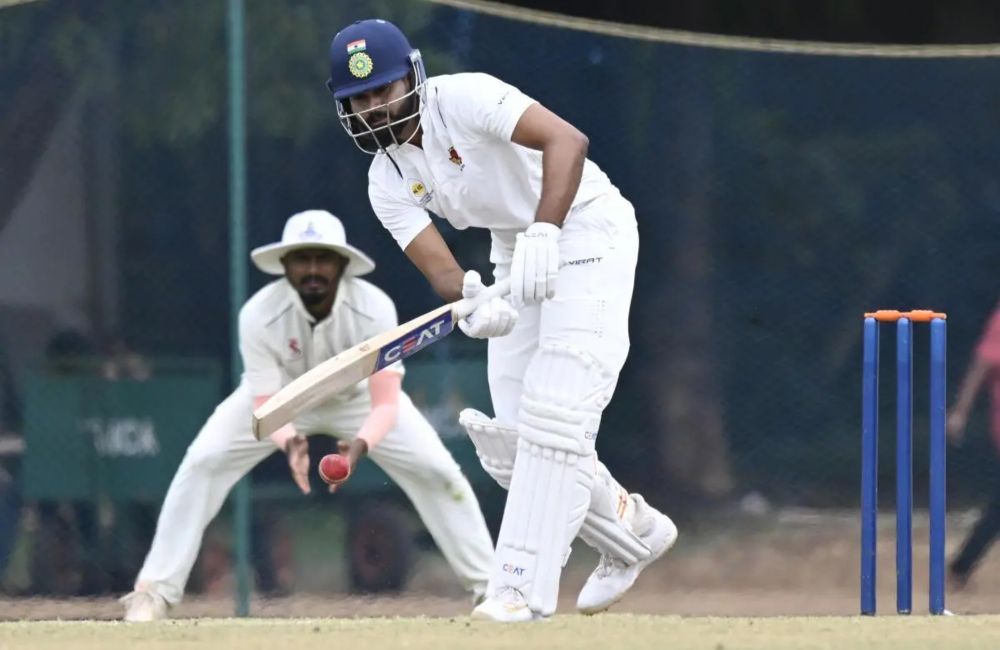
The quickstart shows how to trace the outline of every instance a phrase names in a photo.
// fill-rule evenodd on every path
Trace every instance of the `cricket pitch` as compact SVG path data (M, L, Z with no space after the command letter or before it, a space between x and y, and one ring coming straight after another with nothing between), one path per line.
M851 617L693 617L608 614L589 618L575 615L558 616L545 623L503 625L471 621L467 617L435 618L317 619L188 619L148 624L46 621L0 623L0 650L85 649L116 650L120 648L247 650L304 647L373 648L405 648L415 650L476 650L541 648L582 650L615 648L644 649L768 650L865 648L870 649L992 649L1000 647L1000 616L935 617L887 615L873 618Z

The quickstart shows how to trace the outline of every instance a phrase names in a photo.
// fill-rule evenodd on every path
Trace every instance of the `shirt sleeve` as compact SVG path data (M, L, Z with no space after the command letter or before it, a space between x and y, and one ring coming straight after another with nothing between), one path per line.
M994 311L977 345L976 352L978 357L992 364L1000 364L1000 304Z
M259 324L254 322L252 315L245 308L239 315L239 337L240 349L244 370L243 376L249 387L253 396L271 396L283 387L283 373L278 360L273 353L269 350L263 335L263 329Z
M485 73L472 73L461 76L461 80L449 85L446 90L447 96L442 99L448 115L445 121L453 121L461 125L465 130L506 141L510 141L516 125L527 108L537 102L523 93L517 88Z
M370 173L369 180L369 198L373 210L385 229L389 231L401 249L405 249L412 241L431 221L427 211L396 196Z

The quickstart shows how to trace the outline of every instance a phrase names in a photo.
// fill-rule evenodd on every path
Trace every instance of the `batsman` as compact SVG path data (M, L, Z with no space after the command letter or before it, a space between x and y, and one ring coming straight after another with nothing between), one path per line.
M495 418L467 409L460 415L486 471L509 492L485 599L472 611L475 618L507 622L539 620L555 613L560 576L573 539L578 535L601 554L600 561L578 596L577 607L583 614L604 611L623 596L643 569L673 546L678 532L673 522L634 493L629 494L597 459L594 447L602 414L611 399L629 348L628 319L638 252L638 236L634 208L588 156L588 139L577 129L516 88L487 74L471 73L426 77L421 57L395 25L380 19L353 22L332 38L329 87L343 127L359 148L373 156L369 171L369 198L376 216L444 300L472 298L485 288L477 271L463 271L428 214L446 219L455 229L484 228L491 232L494 280L511 279L511 296L487 301L460 324L466 335L488 339L488 376Z

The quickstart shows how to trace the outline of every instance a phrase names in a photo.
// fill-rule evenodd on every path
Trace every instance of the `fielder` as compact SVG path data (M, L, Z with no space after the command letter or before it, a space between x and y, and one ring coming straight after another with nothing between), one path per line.
M329 212L314 210L293 215L286 223L281 242L254 249L250 256L261 272L285 276L268 284L247 301L239 316L240 348L245 370L239 387L217 407L187 451L165 497L153 542L132 592L123 598L126 621L165 619L169 606L180 602L205 529L218 512L232 486L262 460L279 448L286 453L293 478L303 492L309 493L307 436L319 433L338 436L341 450L354 465L366 453L404 490L461 582L478 597L485 593L492 553L492 542L471 486L429 423L401 389L403 365L389 366L259 442L251 432L251 411L286 384L332 356L398 324L394 303L384 292L358 277L374 270L372 259L347 243L342 223Z
M478 227L491 231L494 279L511 278L510 302L498 298L483 305L459 325L468 336L488 338L488 373L495 418L467 409L460 416L488 473L509 492L485 601L472 612L474 617L500 621L526 621L551 616L556 608L559 579L572 541L578 535L602 554L600 562L581 592L576 606L586 614L605 610L630 588L640 571L670 548L678 535L672 520L620 486L595 456L595 441L602 413L610 400L629 348L628 318L639 244L633 207L587 155L588 140L581 132L512 86L486 74L458 74L426 78L421 57L396 26L380 19L350 24L335 36L330 47L331 89L342 125L360 149L374 155L369 172L369 200L378 218L442 298L449 301L474 296L484 288L478 273L461 269L427 213L432 211L459 229Z

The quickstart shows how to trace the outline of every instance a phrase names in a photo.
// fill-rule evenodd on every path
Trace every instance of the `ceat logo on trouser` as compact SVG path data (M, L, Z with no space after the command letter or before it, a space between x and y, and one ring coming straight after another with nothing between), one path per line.
M503 571L510 574L520 576L524 574L525 569L505 562L502 566Z
M379 358L375 369L379 370L407 357L450 333L453 328L452 315L450 310L418 329L383 347L379 354Z

